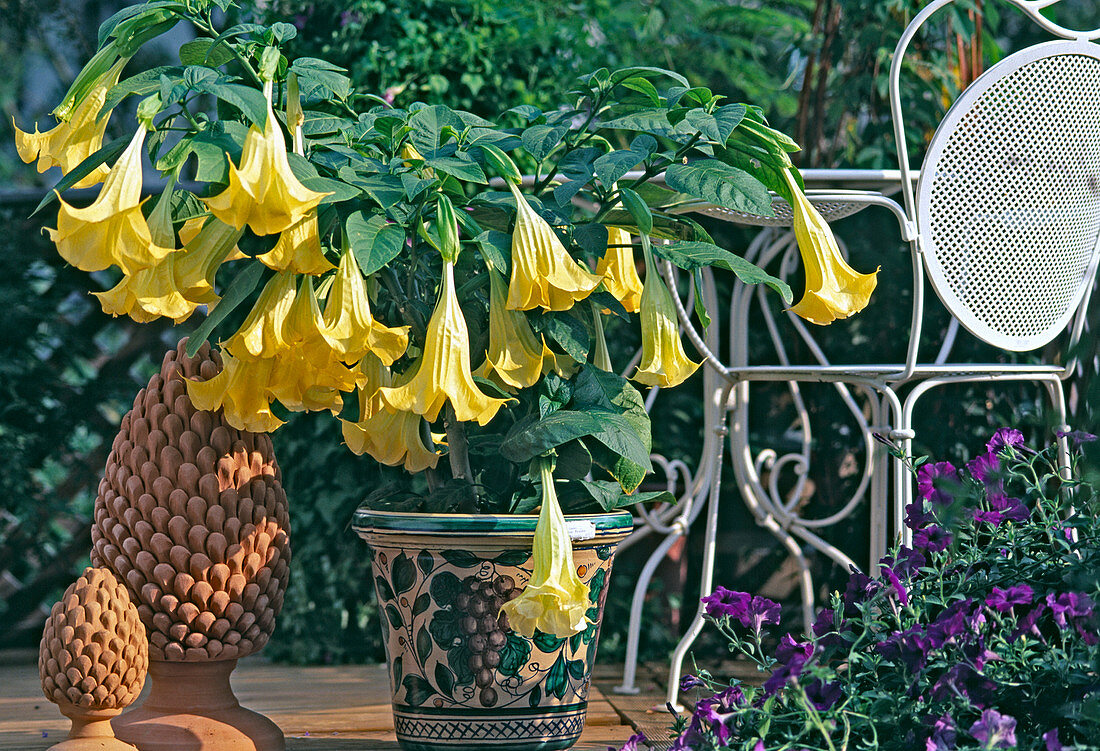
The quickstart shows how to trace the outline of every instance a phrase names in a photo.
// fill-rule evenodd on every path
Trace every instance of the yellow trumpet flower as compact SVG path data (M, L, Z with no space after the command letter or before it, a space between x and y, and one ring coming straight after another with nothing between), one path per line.
M360 416L358 422L342 421L342 433L347 446L358 455L367 454L381 463L391 466L403 465L408 472L420 472L429 467L434 468L439 461L439 454L423 444L420 431L422 420L420 416L410 412L392 412L386 409L378 392L381 387L391 385L391 375L380 359L369 352L362 359L359 366L363 375L359 387Z
M453 262L444 262L444 272L438 301L428 325L423 355L411 369L408 382L401 386L381 387L380 392L383 401L390 410L413 412L434 422L446 400L451 402L457 419L461 421L477 420L480 425L487 424L507 400L489 397L480 391L473 379L470 364L470 348L468 330L460 308L454 281Z
M600 282L602 278L592 274L570 256L547 222L534 211L514 184L508 183L517 204L517 217L511 245L512 270L506 307L513 310L528 310L538 306L548 310L558 311L567 310L577 301L586 298Z
M242 326L222 347L238 358L244 360L268 359L289 349L283 337L284 323L292 308L296 297L296 277L292 272L284 271L279 273L267 283Z
M680 339L677 315L670 291L665 287L647 246L648 240L643 238L646 267L645 283L640 303L640 317L642 333L642 358L632 379L649 386L672 387L681 383L693 374L700 364L692 361L687 357Z
M848 265L841 254L829 226L802 192L788 169L782 172L793 197L792 205L794 229L806 275L806 288L803 298L790 308L791 312L816 324L825 325L837 319L849 317L865 308L877 283L877 270L869 274L860 274Z
M540 460L540 470L543 497L533 544L533 572L527 585L519 595L502 606L501 611L507 615L509 627L528 638L533 638L536 630L563 639L583 631L590 625L585 613L589 607L589 587L580 580L573 563L572 546L563 515L554 489L552 472L548 461Z
M247 258L235 245L243 234L243 229L234 228L213 217L198 217L186 221L180 230L180 240L184 244L182 250L169 256L168 260L172 262L175 285L184 298L196 304L214 304L220 299L214 291L214 281L217 270L225 262Z
M249 129L244 144L239 168L229 163L229 185L222 193L204 200L211 212L225 223L241 229L247 224L258 236L284 232L303 220L327 194L313 191L301 184L290 168L282 133L269 101L266 123L263 132L254 125Z
M218 375L206 381L188 380L186 385L189 397L197 409L213 412L221 407L228 423L237 429L255 432L272 432L284 423L271 412L269 388L275 363L274 358L247 362L239 360L223 349L223 369Z
M638 312L643 286L635 266L633 252L629 233L621 228L608 227L608 248L598 263L596 274L601 276L606 289L619 301L628 312Z
M14 126L16 148L21 160L28 164L37 158L36 170L41 173L55 166L60 167L63 173L68 173L101 147L108 118L96 121L105 102L108 90L118 82L119 74L129 58L124 58L117 61L92 87L70 115L49 131L39 132L36 124L33 133L27 133ZM110 171L106 165L101 165L74 185L77 189L91 187L105 179Z
M61 256L69 263L83 271L98 271L117 264L126 275L154 265L174 250L174 242L165 247L155 242L141 208L142 171L141 156L146 130L140 123L133 139L109 173L95 201L87 208L76 208L59 198L58 229L48 229L51 240L55 243Z
M555 362L554 354L547 346L544 338L535 334L523 312L506 309L506 287L503 277L496 271L490 268L489 342L486 360L482 370L487 376L494 375L502 384L518 389L533 385Z
M256 257L263 264L277 271L289 270L299 274L319 275L332 270L336 267L325 257L320 243L317 214L316 210L312 210L302 219L281 233L279 238L272 250Z
M353 363L361 359L369 352L375 353L384 365L390 365L405 352L408 344L408 326L390 328L376 321L372 316L365 282L353 253L347 249L341 258L324 310L324 321L345 363Z

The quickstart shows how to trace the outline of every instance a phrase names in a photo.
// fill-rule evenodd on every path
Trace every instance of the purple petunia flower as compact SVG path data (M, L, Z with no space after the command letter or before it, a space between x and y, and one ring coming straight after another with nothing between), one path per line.
M969 473L977 480L987 486L996 484L996 474L1000 469L1000 461L995 452L989 452L978 456L967 463L966 467Z
M748 612L742 617L738 618L739 622L744 626L751 629L758 634L764 625L769 624L778 625L780 621L780 605L769 599L759 596L753 596Z
M1019 430L1005 427L997 430L986 445L987 450L992 453L996 453L1007 447L1022 449L1025 443L1023 434Z
M706 682L691 674L685 674L680 681L680 690L686 692L698 687L706 687Z
M1018 498L1011 498L1001 492L991 492L988 496L988 502L992 511L1000 513L1004 519L1010 520L1019 523L1027 520L1031 514L1029 510Z
M954 499L951 492L959 483L959 477L958 470L949 462L941 462L922 465L917 471L918 490L921 497L936 505L944 506L950 504Z
M881 583L873 580L865 574L852 567L848 583L841 599L845 606L845 615L851 615L855 613L857 603L867 600L881 587Z
M927 628L929 648L938 649L949 643L953 643L971 631L971 612L974 600L968 599L951 604Z
M916 674L925 667L930 647L928 640L920 626L913 626L905 631L895 632L878 644L877 650L884 658L897 661L905 665L909 672Z
M1009 715L1004 715L991 708L983 711L980 719L971 726L970 733L979 742L985 744L987 748L1013 748L1017 745L1015 730L1017 722L1015 718Z
M701 600L704 604L707 615L716 618L726 617L739 618L747 613L751 604L752 596L744 592L733 591L719 585L712 594L702 597Z
M880 564L880 570L882 575L889 583L899 603L903 606L908 605L909 601L908 592L895 571L889 566L884 564Z
M1061 630L1068 627L1068 617L1086 618L1092 614L1094 605L1091 599L1085 594L1073 592L1069 592L1055 596L1053 592L1046 595L1046 604L1051 609L1055 622Z
M1010 635L1010 640L1015 640L1025 634L1032 635L1043 643L1047 643L1037 625L1038 619L1042 616L1046 609L1043 601L1039 601L1030 611L1018 618L1017 626Z
M1058 729L1055 728L1044 733L1041 737L1045 742L1046 751L1063 751L1064 747L1061 743L1058 736Z
M991 593L986 599L986 605L1001 613L1010 611L1015 605L1030 605L1034 598L1032 587L1022 583L1005 589L993 587Z
M770 696L774 694L792 678L797 678L813 653L813 644L809 642L796 642L789 633L783 636L775 651L775 656L778 661L778 665L764 685L765 694Z
M636 733L631 736L619 750L620 751L640 751L640 746L638 745L647 741L643 733ZM609 746L607 751L615 751L614 747Z
M812 631L815 636L820 637L835 630L835 611L830 608L822 608L818 612L812 627Z
M825 711L833 707L843 696L843 691L840 681L825 683L820 678L815 678L805 686L806 695L819 711Z
M974 509L973 514L974 520L979 523L986 523L990 524L995 528L999 527L1005 518L1000 512L992 511L983 511L979 509Z
M932 726L932 732L926 741L925 751L953 751L955 747L957 734L954 719L947 713L936 719Z
M1075 449L1081 445L1081 444L1096 441L1098 436L1084 431L1077 430L1073 431L1056 431L1057 438L1064 438L1069 440ZM1056 737L1057 731L1053 731Z
M924 528L934 520L932 513L925 510L924 501L921 497L915 497L906 507L906 515L904 520L905 526L914 531Z
M916 549L922 549L932 553L940 552L949 547L953 539L952 535L941 527L937 525L932 525L927 528L915 531L913 535L913 547Z

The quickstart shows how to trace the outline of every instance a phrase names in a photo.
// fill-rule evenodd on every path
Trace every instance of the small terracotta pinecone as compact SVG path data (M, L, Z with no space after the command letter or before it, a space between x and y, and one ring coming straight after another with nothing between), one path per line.
M69 703L90 710L121 709L135 701L143 687L148 665L148 650L145 630L125 586L106 568L86 568L82 576L66 590L61 600L54 605L45 625L39 651L39 671L44 694L50 700L59 704Z
M139 392L116 437L99 487L92 533L94 562L102 562L126 582L150 637L150 658L174 662L241 658L260 649L269 638L282 605L288 578L290 557L288 508L269 435L233 429L220 412L197 411L187 395L184 378L210 379L220 371L221 358L205 343L193 359L185 356L185 340L165 355L160 372Z

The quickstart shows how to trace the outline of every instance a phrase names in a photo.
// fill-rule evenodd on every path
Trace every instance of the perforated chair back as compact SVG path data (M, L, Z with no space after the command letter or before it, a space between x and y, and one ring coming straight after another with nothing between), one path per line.
M994 65L962 94L942 121L931 142L917 187L917 222L930 283L945 306L972 334L997 347L1025 352L1046 344L1064 330L1094 278L1100 243L1100 46L1090 42L1060 40L1025 49Z

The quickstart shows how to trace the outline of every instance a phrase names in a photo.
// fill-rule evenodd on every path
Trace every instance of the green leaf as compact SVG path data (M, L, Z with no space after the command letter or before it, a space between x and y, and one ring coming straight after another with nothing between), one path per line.
M444 607L453 603L455 598L462 588L460 580L452 572L446 571L442 571L432 578L430 589L431 595L440 606ZM449 641L439 640L443 643L449 643Z
M518 430L512 429L501 444L501 454L511 461L518 463L527 462L551 449L575 439L590 436L620 456L647 469L650 465L649 450L633 426L623 415L603 410L591 409L586 411L561 410L529 423L517 423Z
M215 40L206 38L199 38L183 44L179 50L179 59L184 66L190 66L195 65L216 68L234 59L232 52L225 43L215 44Z
M575 226L573 237L574 241L588 254L595 257L601 256L606 252L608 243L608 231L605 225L598 223L589 223Z
M441 551L442 557L450 564L459 568L473 568L481 565L481 558L470 552L463 550L448 549Z
M488 181L480 165L467 156L463 156L440 157L430 157L425 160L426 165L436 170L453 176L461 180L487 185Z
M531 557L531 552L528 550L508 550L499 554L493 559L493 563L498 566L507 566L509 567L520 566L527 562Z
M31 214L32 216L57 199L58 194L67 190L102 164L119 156L131 142L133 136L123 136L109 143L90 155L72 170L61 178L42 199Z
M568 686L565 655L560 653L548 672L543 685L547 696L553 695L560 699L564 697Z
M533 638L534 644L543 652L551 654L560 649L565 640L543 632L537 629Z
M529 126L523 133L521 137L523 146L538 163L544 161L569 131L569 127L565 125L561 126L540 125Z
M717 125L717 141L720 145L724 145L728 140L730 136L744 118L746 113L746 107L742 104L729 104L721 107L714 111L713 115Z
M636 492L632 494L625 493L618 482L599 480L588 481L580 478L574 485L579 488L604 511L608 512L632 506L641 503L666 503L675 501L675 496L667 491L658 491Z
M549 313L530 319L532 326L536 332L542 333L558 345L575 360L582 362L586 360L591 344L591 338L587 328L576 318L568 312L561 313Z
M626 88L636 91L647 97L652 105L656 107L661 106L660 97L656 88L653 83L646 78L639 76L635 76L621 81L621 85Z
M506 277L510 274L510 267L511 237L505 233L495 230L487 230L473 239L478 246L480 251L493 265L495 269Z
M431 605L432 599L431 595L427 591L419 595L414 602L412 610L413 617L421 615L427 611Z
M715 159L702 159L685 165L673 164L666 170L665 181L670 188L715 205L737 211L768 217L773 216L770 193L762 183L747 172Z
M417 632L415 640L417 655L422 662L426 661L431 654L434 643L432 637L427 628L422 626Z
M610 81L613 85L617 84L629 78L640 77L648 78L661 77L667 77L685 87L690 85L687 79L678 73L673 71L657 67L647 66L633 66L618 70L611 74Z
M741 282L748 284L765 284L780 294L784 302L789 305L794 299L790 288L784 281L769 274L754 264L737 255L710 243L678 241L670 244L655 244L651 247L656 255L669 261L674 265L685 270L692 271L703 266L715 266L733 272Z
M402 617L396 606L392 604L387 604L384 609L388 620L394 629L401 629L404 625Z
M416 559L417 566L426 577L433 570L435 561L434 556L429 550L425 549L426 550L421 550Z
M591 453L582 441L574 440L559 447L555 469L555 475L561 479L570 480L580 480L587 476L591 470L593 462Z
M460 117L451 109L443 105L432 105L419 110L411 115L408 120L408 125L412 128L411 139L414 145L421 154L428 156L449 139L443 132L445 128L449 127L456 131L462 131L465 127Z
M265 267L257 262L244 267L234 278L227 288L221 299L200 325L189 336L187 351L188 357L194 357L200 347L209 337L215 327L224 320L234 310L246 300L265 274Z
M703 110L695 109L687 112L684 121L697 130L710 141L724 144L725 140L721 136L715 116Z
M357 174L349 167L343 167L338 174L344 181L362 188L379 206L386 209L405 200L405 190L400 178L395 175L387 174L377 174L364 177Z
M391 570L391 579L395 591L399 594L409 591L415 584L417 579L416 568L412 560L403 552L394 558Z
M405 700L410 706L418 707L428 701L436 693L430 683L421 676L414 674L409 674L403 679L402 684L405 689Z
M567 663L567 671L569 675L573 680L582 681L587 671L587 666L584 660L569 660Z
M462 634L459 624L460 615L452 610L436 610L428 625L429 630L436 643L449 649L462 640Z
M628 188L622 188L620 191L620 197L624 206L633 218L641 234L647 235L651 233L653 228L653 219L652 214L648 206L642 198L634 191Z
M616 150L603 155L594 160L593 165L596 176L605 187L609 187L615 182L620 179L644 159L646 155L629 150Z
M529 695L529 706L533 707L537 707L541 704L542 694L542 690L539 685L535 685Z
M349 215L345 228L349 244L364 275L369 275L378 271L400 254L405 242L404 232L399 225L387 222L381 215L366 215L361 210Z
M347 99L353 89L350 78L345 74L346 70L325 60L309 57L301 57L294 60L289 69L298 76L300 93L303 99L326 99L330 94L341 100Z
M232 106L241 111L249 121L262 130L265 126L269 104L261 91L240 84L220 82L203 82L195 90L201 93L207 93Z
M116 105L130 95L146 96L160 90L161 76L182 80L183 67L162 66L143 71L131 77L121 81L108 91L104 104L97 116L97 121L108 116Z

